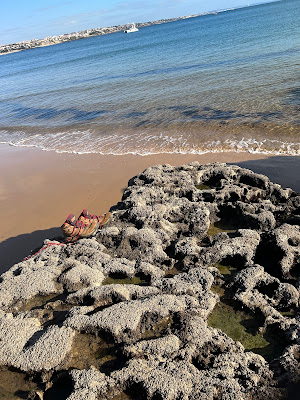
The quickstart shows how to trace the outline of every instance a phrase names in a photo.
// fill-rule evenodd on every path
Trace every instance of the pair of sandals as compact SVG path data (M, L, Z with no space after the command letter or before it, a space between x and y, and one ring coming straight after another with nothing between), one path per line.
M61 227L63 233L66 239L66 243L75 242L81 238L88 238L95 235L99 229L108 222L112 214L109 212L99 216L90 214L88 212L85 208L77 219L75 217L73 213L69 215L64 223Z

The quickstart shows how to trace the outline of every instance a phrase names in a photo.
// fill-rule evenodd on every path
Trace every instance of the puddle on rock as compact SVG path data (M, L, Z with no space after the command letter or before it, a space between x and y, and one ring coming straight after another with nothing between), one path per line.
M232 280L233 276L238 269L235 267L230 266L232 265L226 265L218 263L217 262L214 266L216 267L223 276L224 281L227 282Z
M131 400L134 398L130 396L130 395L123 391L124 392L119 392L118 394L111 398L111 400Z
M183 272L183 271L178 268L175 266L173 266L173 267L165 272L164 278L171 278Z
M43 326L43 328L46 328L52 325L54 325L61 326L62 324L65 320L68 314L68 311L52 311L50 312L44 312L44 313L41 320L41 317L40 320Z
M217 264L216 262L215 267L218 268L219 272L223 275L231 275L232 272L237 270L235 269L237 268L232 267L229 265L225 265L218 263Z
M34 297L28 301L23 305L17 308L19 312L24 311L29 311L37 308L41 308L45 306L48 303L58 299L61 295L59 295L56 293L54 294L49 295L41 296L43 295L38 295Z
M118 347L110 341L107 341L102 337L89 333L77 333L75 337L70 355L65 361L63 367L65 369L88 369L92 365L102 372L105 372L121 368L125 361L118 355Z
M265 333L260 333L259 329L262 323L254 314L239 310L234 305L235 301L223 299L217 304L208 319L208 323L211 327L220 329L235 341L241 342L246 351L252 351L263 356L268 362L281 355L286 345L284 339L279 337L278 332L273 332L270 330Z
M291 309L286 311L280 311L279 309L279 312L282 316L291 318L295 318L297 314L297 310L295 309Z
M173 317L170 315L162 319L156 324L151 327L151 328L144 331L141 336L141 340L142 339L146 340L158 338L164 335L164 334L171 333L170 330L171 326L173 323Z
M207 235L210 236L214 236L221 232L231 233L235 233L237 230L237 228L231 225L225 224L224 222L220 221L212 223L211 223L207 232Z
M88 369L92 365L98 368L106 361L110 359L114 358L115 346L106 342L100 337L90 333L77 333L73 342L72 350L69 358L67 362L66 369L73 368L80 369Z
M217 293L220 297L224 296L225 290L224 288L216 284L213 284L210 289L212 292Z
M27 375L21 372L7 369L0 370L0 399L6 400L22 399L26 399L31 392L38 389L36 383L29 380Z
M211 290L220 295L220 301L216 306L208 318L208 325L221 330L234 340L242 343L246 351L252 351L263 356L268 362L281 355L286 345L285 341L278 332L276 333L269 331L262 333L258 329L263 325L263 321L257 317L254 313L248 312L241 310L238 302L231 300L226 288L227 284L231 281L233 276L238 270L238 268L218 263L215 266L223 276L225 284L221 285L213 284Z
M125 276L124 274L108 274L110 275L103 280L102 285L117 284L124 284L122 285L130 284L144 286L150 285L149 284L150 279L146 276L138 274L132 277Z
M199 190L210 190L211 188L211 187L202 183L194 186Z
M29 301L18 309L17 313L26 311L30 312L30 316L38 319L44 328L53 325L60 325L65 319L69 311L74 305L64 303L65 298L66 300L67 294L65 293L60 295L36 296Z
M225 280L225 284L231 281L233 277L233 276L238 270L237 268L233 267L230 265L226 265L218 263L216 263L213 267L217 268L223 277L224 282ZM221 296L224 296L225 290L224 285L221 284L218 279L217 279L213 285L211 286L211 290Z

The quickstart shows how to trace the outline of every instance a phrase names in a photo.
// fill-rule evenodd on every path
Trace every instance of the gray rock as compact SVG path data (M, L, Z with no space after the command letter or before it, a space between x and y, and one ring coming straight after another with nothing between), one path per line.
M76 292L69 295L67 299L67 303L77 305L78 304L83 305L87 302L91 304L95 307L114 304L118 302L126 301L134 299L140 299L150 297L154 295L159 294L159 290L155 287L144 287L136 285L126 284L128 285L113 284L91 289L81 289Z
M260 236L257 232L252 230L240 229L237 233L236 237L230 237L225 233L220 233L214 237L210 247L205 247L200 250L200 260L203 265L213 265L226 259L228 260L233 260L236 265L241 266L241 265L245 266L252 265L254 261L254 256L255 256L257 247L260 241Z
M267 399L277 399L284 394L283 388L298 379L300 333L299 302L299 247L300 243L299 218L300 196L269 181L267 177L239 167L218 163L202 165L196 162L178 167L161 165L149 168L131 179L120 203L113 207L110 222L99 231L96 238L78 240L76 244L50 246L29 259L14 266L0 277L0 366L15 368L35 377L44 391L55 389L56 382L69 376L69 400L125 397L123 392L139 390L146 399ZM259 315L261 319L260 333L272 330L284 338L285 348L280 357L269 363L261 356L245 349L223 332L207 325L207 319L220 299L229 300ZM80 365L74 361L80 351L79 340L84 347L85 357L91 357L91 361ZM232 275L222 275L219 263L232 266ZM212 231L212 225L225 227L218 233ZM76 369L67 371L69 365Z
M72 315L66 319L64 325L77 330L92 331L102 330L111 333L117 342L131 342L139 337L141 332L143 331L142 320L146 315L150 315L154 323L162 319L167 317L172 313L183 312L188 309L196 309L199 304L195 298L187 295L183 296L166 295L157 295L146 299L122 302L109 307L92 315Z
M169 335L161 338L151 340L147 340L141 341L136 344L130 345L125 346L124 353L129 357L140 357L151 356L155 355L161 360L172 359L178 354L180 346L180 341L178 337L174 335Z
M12 268L1 276L0 295L0 307L3 309L7 309L19 302L25 302L38 295L48 295L54 293L60 293L62 290L57 283L57 279L64 267L60 264L59 259L60 254L64 249L60 246L52 246L26 261L21 262L12 267Z
M3 314L0 320L0 343L1 349L0 361L2 365L6 365L21 369L23 371L37 371L54 369L58 368L72 347L73 338L75 333L72 329L63 327L53 326L45 330L42 329L38 320L34 318L14 318L12 314Z
M73 383L74 390L67 400L80 400L84 399L91 400L95 400L99 399L99 396L102 396L109 391L110 388L114 385L114 381L108 377L104 374L99 372L95 367L92 367L88 370L72 370L70 373Z
M295 225L284 224L273 231L270 235L270 248L275 248L275 251L280 254L278 262L279 269L283 277L288 277L291 275L297 274L297 268L299 274L300 256L300 227Z
M273 367L277 376L281 384L285 385L289 382L295 382L295 383L299 382L300 372L299 356L300 354L300 345L293 345L286 348L286 349L280 358L275 361Z
M158 287L163 293L177 295L175 296L186 295L195 297L199 303L198 308L199 308L198 313L200 313L202 317L206 317L210 314L214 307L218 298L217 295L210 291L211 286L214 280L213 276L207 269L201 268L194 268L188 273L184 273L177 275L172 278L167 278L154 282L154 285Z
M102 272L97 269L90 268L90 267L75 260L68 264L69 269L62 274L59 278L59 282L63 284L64 288L68 291L74 291L86 286L90 287L96 286L100 286L105 277Z
M255 265L257 266L247 268L237 274L233 280L232 287L236 287L235 298L241 301L249 308L254 310L257 308L262 308L263 306L270 305L280 310L293 307L294 306L298 306L299 298L299 294L297 290L293 285L286 283L281 283L280 280L265 272L263 266Z

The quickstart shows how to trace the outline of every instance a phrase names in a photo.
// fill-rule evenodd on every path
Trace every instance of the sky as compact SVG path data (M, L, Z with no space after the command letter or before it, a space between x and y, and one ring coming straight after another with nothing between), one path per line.
M188 15L203 13L209 11L242 6L254 3L249 0L154 0L150 1L142 0L47 0L1 0L0 11L0 44L8 44L38 38L74 32L87 29L110 26L135 22L143 22ZM260 0L265 3L274 0Z

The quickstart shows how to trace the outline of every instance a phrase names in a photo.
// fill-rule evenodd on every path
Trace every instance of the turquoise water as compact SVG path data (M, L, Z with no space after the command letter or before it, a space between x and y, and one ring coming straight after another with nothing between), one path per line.
M177 21L143 28L132 34L116 33L0 56L0 142L21 146L35 146L49 150L85 153L90 152L109 154L147 154L163 152L198 153L227 150L272 153L300 154L299 138L300 70L300 1L292 0L272 3Z

